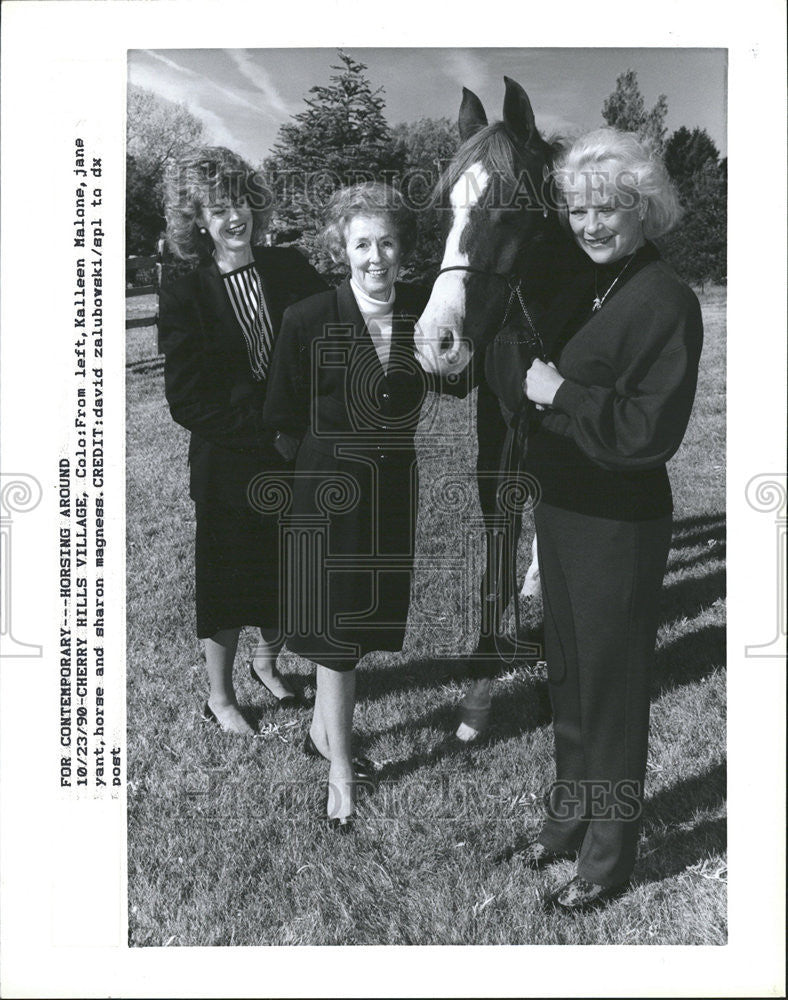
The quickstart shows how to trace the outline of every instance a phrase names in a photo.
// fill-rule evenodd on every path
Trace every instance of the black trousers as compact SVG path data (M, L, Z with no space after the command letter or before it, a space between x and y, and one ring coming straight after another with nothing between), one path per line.
M543 591L547 669L554 724L556 780L549 797L548 817L538 839L551 851L579 851L578 875L599 885L613 885L627 880L634 869L647 756L651 679L659 611L659 598L670 545L672 518L668 516L645 521L617 521L564 510L541 502L535 510L538 553Z

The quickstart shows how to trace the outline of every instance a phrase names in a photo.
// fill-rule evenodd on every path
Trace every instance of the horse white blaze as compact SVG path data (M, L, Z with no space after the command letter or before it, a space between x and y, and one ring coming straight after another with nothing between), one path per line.
M540 570L538 561L537 542L536 534L534 535L531 554L531 562L526 574L521 590L520 595L523 599L535 596L541 592L541 581Z
M438 276L426 307L416 326L415 341L417 356L423 368L430 373L443 374L463 370L471 356L470 347L461 343L465 310L465 288L467 272L452 271ZM460 176L451 192L452 223L446 242L441 268L469 265L469 256L459 249L462 235L468 224L471 210L480 200L491 177L480 163L475 163ZM441 342L450 338L442 348Z

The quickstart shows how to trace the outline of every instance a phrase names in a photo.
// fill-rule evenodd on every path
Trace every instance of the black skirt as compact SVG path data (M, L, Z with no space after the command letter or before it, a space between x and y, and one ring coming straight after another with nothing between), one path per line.
M336 671L352 670L360 658L372 650L400 651L404 643L410 596L418 490L416 455L408 438L398 443L381 437L373 447L356 442L344 457L337 457L338 446L306 434L297 457L292 516L289 520L287 644L290 651Z
M196 628L198 638L210 638L220 630L252 626L269 629L278 628L280 621L280 541L279 516L275 514L264 515L247 508L235 508L212 502L196 502L195 578L196 590Z

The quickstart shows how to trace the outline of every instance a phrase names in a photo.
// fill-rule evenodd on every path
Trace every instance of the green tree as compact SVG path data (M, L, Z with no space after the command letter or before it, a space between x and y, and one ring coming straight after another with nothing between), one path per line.
M669 173L677 188L685 214L675 230L657 241L664 256L685 280L701 284L707 281L724 282L726 273L726 215L727 181L725 165L720 163L718 149L704 129L681 126L666 142L665 120L668 109L666 95L660 95L655 105L648 111L639 87L636 73L630 69L617 77L615 91L603 103L602 114L607 124L625 131L633 132L650 143L655 150L662 155Z
M643 139L650 141L657 152L662 152L666 132L665 121L668 108L666 95L659 95L656 103L651 110L646 110L644 99L640 90L636 73L629 69L617 77L615 91L605 99L602 109L602 116L607 124L623 131L634 132Z
M440 175L457 150L459 143L458 125L446 118L435 119L421 118L415 122L398 124L392 128L392 160L400 188L407 202L416 214L416 246L402 274L406 279L427 283L433 280L440 264L443 248L438 211L431 204L431 193Z
M665 144L663 156L665 165L683 200L690 194L697 175L707 163L719 164L719 150L705 129L694 127L691 132L686 126L682 126L673 133Z
M271 154L264 163L264 170L272 187L277 207L271 224L275 243L300 243L307 251L313 263L324 273L338 275L336 265L316 245L316 237L321 225L323 208L331 193L339 187L365 180L391 179L391 134L384 112L383 88L373 89L365 74L366 66L339 50L340 65L335 65L329 84L312 87L305 101L306 108L281 127Z
M150 255L154 252L156 239L163 226L160 188L156 184L156 176L147 171L141 170L135 157L127 153L126 162L126 255Z
M127 103L127 183L126 206L127 217L126 246L127 254L151 254L164 224L162 200L162 183L165 167L186 149L204 142L204 125L182 104L176 104L142 87L130 84Z
M685 280L702 285L707 282L725 283L727 271L727 160L718 162L716 155L703 158L691 173L687 172L691 157L673 164L680 174L679 191L685 214L676 229L661 239L658 244L665 258Z

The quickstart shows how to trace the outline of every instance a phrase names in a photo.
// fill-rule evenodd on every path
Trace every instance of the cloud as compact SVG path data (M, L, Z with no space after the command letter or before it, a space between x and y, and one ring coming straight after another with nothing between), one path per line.
M148 57L167 66L167 67L176 71L176 73L192 77L200 77L196 72L169 58L156 51L148 49L145 49L141 52Z
M157 75L151 71L158 82L151 87L164 96L168 96L166 89L178 92L181 96L173 98L188 104L190 108L197 102L217 104L211 97L216 96L222 98L232 107L236 109L244 108L258 114L261 110L258 104L254 103L238 92L220 84L203 72L197 72L153 50L143 50L147 56L171 70L177 75L188 78L188 86L162 74ZM130 63L130 78L132 76ZM132 80L136 83L137 79Z
M209 109L196 104L191 110L204 122L208 144L224 146L243 153L245 150L238 149L239 143L239 136L230 130L222 118Z
M241 76L249 82L264 98L264 104L257 106L257 110L268 115L274 120L279 121L283 118L289 117L292 113L291 109L283 98L272 80L270 75L258 61L259 57L250 50L246 49L239 50L225 50Z
M162 73L160 69L149 62L137 59L129 59L128 74L129 82L153 91L163 97L177 103L187 103L187 98L192 95L192 88L181 77L191 72L181 67L172 66L177 71L175 75Z
M442 68L445 74L455 82L476 92L484 89L489 79L489 72L483 60L469 50L458 49L449 51L443 58Z
M173 102L185 105L205 125L205 138L208 143L226 146L254 160L260 159L260 153L255 144L250 144L248 135L249 123L257 120L260 111L259 107L208 77L157 52L143 50L129 55L129 82L145 88Z
M573 138L585 130L583 126L561 115L547 113L541 114L535 114L535 119L538 130L545 137L549 139L564 138Z

